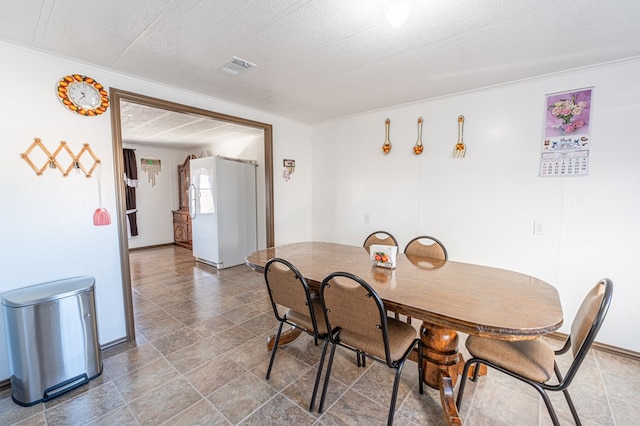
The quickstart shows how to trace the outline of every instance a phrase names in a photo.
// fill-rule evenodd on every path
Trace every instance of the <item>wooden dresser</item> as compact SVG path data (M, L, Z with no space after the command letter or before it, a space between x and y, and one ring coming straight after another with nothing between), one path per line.
M190 160L198 157L194 155L189 155L182 164L177 167L178 171L178 184L179 206L178 210L172 211L173 217L174 244L191 249L192 247L192 242L191 219L189 213L189 202L190 170Z

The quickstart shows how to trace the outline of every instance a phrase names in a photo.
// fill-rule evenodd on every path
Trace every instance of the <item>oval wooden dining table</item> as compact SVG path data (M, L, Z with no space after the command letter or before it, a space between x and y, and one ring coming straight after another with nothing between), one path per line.
M440 390L444 419L447 425L462 425L461 419L455 405L453 388L465 362L458 350L458 332L510 341L534 339L557 330L563 323L563 314L557 290L549 284L529 275L493 267L397 254L396 268L388 269L371 265L368 251L362 247L324 242L302 242L272 247L252 253L246 259L246 265L261 273L268 260L276 257L285 259L293 263L308 281L311 289L318 290L324 277L332 272L341 271L356 274L372 285L383 301L387 309L423 321L419 336L425 345L424 380L427 385ZM301 333L294 329L280 339L283 345L295 339Z

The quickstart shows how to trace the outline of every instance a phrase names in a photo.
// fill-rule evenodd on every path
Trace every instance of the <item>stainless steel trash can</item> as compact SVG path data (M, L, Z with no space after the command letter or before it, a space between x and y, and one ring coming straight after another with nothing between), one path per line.
M91 277L75 277L31 286L2 293L2 299L11 375L12 398L18 405L29 406L46 401L88 382L102 374L102 360L98 337L94 297L95 279Z

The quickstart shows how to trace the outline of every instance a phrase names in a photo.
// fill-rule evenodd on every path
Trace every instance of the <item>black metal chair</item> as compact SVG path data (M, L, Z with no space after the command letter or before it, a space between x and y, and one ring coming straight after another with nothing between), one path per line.
M316 346L319 339L324 340L323 347L309 410L313 411L321 373L328 343L327 327L320 299L317 295L313 297L310 292L308 283L294 265L284 259L274 258L265 263L264 276L275 317L280 322L273 347L270 361L265 380L269 380L271 372L275 359L282 330L285 323L303 331L314 337ZM278 305L288 309L283 316L278 310Z
M405 362L415 347L418 346L419 392L423 394L422 351L422 342L416 335L416 330L409 324L387 317L383 302L373 288L360 277L344 272L334 272L325 277L321 286L320 295L325 315L327 329L336 330L328 335L332 346L327 366L322 394L318 412L322 413L328 387L336 347L339 345L395 369L395 376L388 418L388 425L392 425L394 416L400 376Z
M375 231L368 236L363 243L363 247L369 250L369 247L374 244L395 246L399 248L398 242L395 237L391 234L385 231Z
M540 339L510 342L474 336L469 336L466 342L466 346L472 358L466 361L461 379L456 405L460 410L467 376L471 365L476 365L473 381L477 380L478 364L484 364L524 382L535 388L543 399L554 425L559 425L559 421L546 391L562 391L576 424L581 425L577 412L568 391L569 386L574 378L587 354L606 316L612 297L613 285L610 279L604 278L587 294L578 311L572 324L570 334L562 348L556 351ZM563 378L556 361L556 356L565 353L572 349L573 360ZM557 382L548 383L555 373Z

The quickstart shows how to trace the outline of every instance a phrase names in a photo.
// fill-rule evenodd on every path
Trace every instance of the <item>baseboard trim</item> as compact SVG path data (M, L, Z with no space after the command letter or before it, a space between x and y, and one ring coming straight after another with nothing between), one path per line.
M130 253L132 251L134 251L143 250L157 248L172 246L176 245L172 242L170 243L166 243L154 245L146 246L143 247L129 248Z
M129 342L129 340L125 337L123 337L101 345L101 350L103 351L112 347L125 343Z
M597 342L592 343L592 348L608 353L637 361L640 361L640 353L626 349L617 347L615 346ZM546 336L554 339L564 341L567 339L568 335L564 333L555 332Z
M0 391L3 391L10 388L10 379L5 379L1 381L0 382Z

